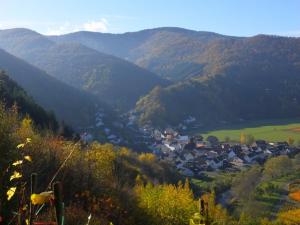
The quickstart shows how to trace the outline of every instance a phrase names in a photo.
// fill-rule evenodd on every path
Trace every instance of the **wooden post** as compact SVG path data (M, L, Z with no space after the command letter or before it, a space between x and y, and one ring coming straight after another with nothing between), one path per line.
M208 209L209 211L208 207L208 203L205 203L205 221L206 219L205 224L208 225L210 224L209 217L209 213Z
M31 179L30 194L30 200L29 217L29 225L32 225L33 223L35 211L35 206L32 204L31 199L31 195L35 193L36 193L37 181L37 175L36 173L32 173L31 175Z
M60 182L55 182L53 186L54 196L54 202L55 206L56 218L57 225L64 225L64 204L62 200L62 187Z
M200 211L201 219L200 223L203 224L204 224L204 220L203 219L205 214L205 210L204 201L202 198L200 201Z

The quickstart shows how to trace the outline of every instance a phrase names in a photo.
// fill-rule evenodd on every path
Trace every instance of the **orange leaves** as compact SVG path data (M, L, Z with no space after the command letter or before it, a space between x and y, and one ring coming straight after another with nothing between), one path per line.
M300 190L293 192L289 194L289 198L293 200L298 201L300 202Z

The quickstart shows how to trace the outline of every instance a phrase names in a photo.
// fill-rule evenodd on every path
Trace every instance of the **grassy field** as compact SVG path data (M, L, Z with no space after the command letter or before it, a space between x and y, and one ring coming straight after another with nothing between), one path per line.
M227 137L231 140L239 141L241 133L247 134L249 135L253 135L256 140L261 139L269 141L288 141L289 137L295 140L295 144L300 144L300 121L280 120L282 121L265 121L255 122L244 124L240 124L235 126L209 131L205 131L200 133L205 137L212 135L217 136L221 140L225 140Z

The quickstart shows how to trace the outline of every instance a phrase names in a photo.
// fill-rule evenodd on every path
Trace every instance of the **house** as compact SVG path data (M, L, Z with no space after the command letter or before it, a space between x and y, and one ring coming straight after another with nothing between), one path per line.
M217 169L221 168L223 165L223 160L219 160L215 158L216 159L206 160L207 167L208 166L216 170Z
M177 142L184 144L187 144L189 141L189 136L186 135L186 136L177 135L179 136L176 138Z
M232 158L236 157L236 155L234 151L232 150L230 150L230 151L227 156L228 156L228 159L232 159Z
M190 116L184 120L185 125L186 124L189 124L195 122L196 120L196 118L192 116Z
M244 161L238 157L235 157L231 159L230 162L231 164L235 166L240 168L244 166Z
M184 155L185 159L188 161L193 160L194 159L194 155L190 152L185 154Z
M212 151L207 152L206 156L207 154L207 158L212 159L212 158L216 158L218 155L219 154L215 151L211 150Z
M183 167L183 168L180 169L179 172L184 175L186 176L190 176L190 177L194 176L194 173L191 169Z
M170 145L166 143L164 144L170 151L174 151L175 149L175 147Z

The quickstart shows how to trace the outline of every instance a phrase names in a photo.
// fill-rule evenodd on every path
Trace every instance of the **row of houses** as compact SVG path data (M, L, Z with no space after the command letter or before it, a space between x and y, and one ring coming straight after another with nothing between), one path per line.
M287 155L299 152L300 149L289 146L287 142L269 143L262 140L257 141L250 146L237 143L220 143L217 139L213 137L208 141L204 141L201 136L191 137L185 135L181 135L173 129L168 129L163 132L156 130L153 131L153 137L154 143L149 148L162 160L168 161L176 167L178 171L187 176L200 176L205 171L213 171L226 170L231 171L242 170L256 163L263 163L268 158L280 155Z

